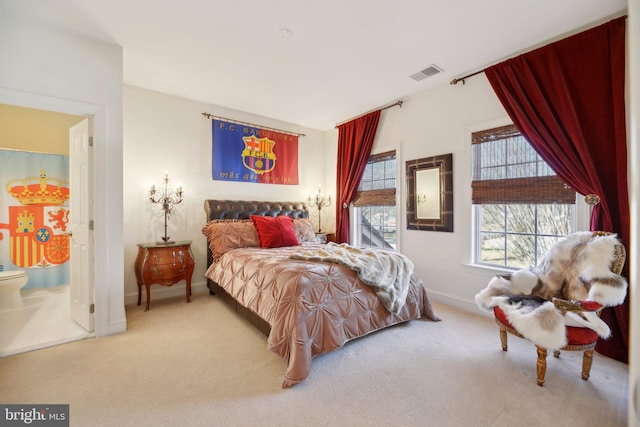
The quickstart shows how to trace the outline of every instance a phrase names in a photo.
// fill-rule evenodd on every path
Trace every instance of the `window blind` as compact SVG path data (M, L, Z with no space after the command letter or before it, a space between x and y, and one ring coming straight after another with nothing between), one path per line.
M567 186L549 167L520 133L514 125L509 125L477 132L472 134L473 169L472 174L472 204L574 204L576 195L574 190Z
M395 150L371 155L369 159L358 190L353 201L353 205L357 207L370 206L395 206L396 196L396 191Z

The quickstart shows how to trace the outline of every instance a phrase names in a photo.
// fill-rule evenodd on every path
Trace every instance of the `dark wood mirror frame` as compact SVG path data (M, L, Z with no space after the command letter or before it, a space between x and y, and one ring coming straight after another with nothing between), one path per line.
M453 232L453 185L452 154L446 154L431 157L408 161L406 163L407 205L407 229L434 231ZM418 217L418 206L417 199L418 191L417 172L437 168L439 177L439 189L435 188L432 190L439 193L439 211L434 218L422 218Z

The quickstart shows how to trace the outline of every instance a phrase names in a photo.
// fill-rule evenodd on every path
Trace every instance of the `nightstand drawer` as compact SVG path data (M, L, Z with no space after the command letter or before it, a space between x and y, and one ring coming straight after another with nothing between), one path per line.
M187 253L184 249L164 248L163 249L150 251L148 263L149 262L154 265L184 265L186 261Z
M165 281L173 281L182 280L183 277L187 268L187 264L157 264L155 265L151 265L149 269L151 278L152 280Z

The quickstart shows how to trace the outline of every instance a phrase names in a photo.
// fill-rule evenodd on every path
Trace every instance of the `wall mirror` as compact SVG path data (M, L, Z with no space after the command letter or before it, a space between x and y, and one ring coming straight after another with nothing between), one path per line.
M452 154L436 156L408 161L406 163L407 197L407 229L453 232L453 187Z

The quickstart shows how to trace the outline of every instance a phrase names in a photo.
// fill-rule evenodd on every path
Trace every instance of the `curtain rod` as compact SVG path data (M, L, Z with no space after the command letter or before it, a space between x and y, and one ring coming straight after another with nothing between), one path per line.
M238 124L246 125L259 128L288 134L293 135L300 136L304 137L307 134L289 131L275 128L268 127L260 125L247 122L240 121L219 116L217 116L204 112L203 111L202 115L210 119L214 118L216 119L220 119Z
M381 111L397 106L402 107L404 101L400 100L390 105L380 108L380 112ZM361 115L360 115L344 121L339 123L335 125L335 128L337 128L341 125L345 123L349 122L370 113L366 113Z
M540 48L576 35L580 33L597 27L611 21L627 15L623 14L615 14L605 18L599 22L593 23L563 34L553 38L549 39L520 51L519 52L504 59L502 59L494 63L495 64L499 63L507 59L516 57L531 52ZM482 73L492 65L487 66L487 67L459 78L454 78L450 83L451 85L455 85L459 82L465 83L465 79L469 78Z
M482 73L486 70L485 69L481 69L483 70L480 70L462 77L458 78L454 78L450 83L451 85L455 85L459 82L462 82L463 86L465 83L465 79L469 78Z

